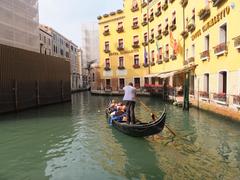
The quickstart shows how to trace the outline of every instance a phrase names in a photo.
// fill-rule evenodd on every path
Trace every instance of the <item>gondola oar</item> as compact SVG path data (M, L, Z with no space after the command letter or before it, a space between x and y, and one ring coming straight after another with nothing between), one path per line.
M156 116L151 110L148 106L146 106L139 98L138 101L142 104L144 108L150 112L152 112L150 113L154 116ZM172 130L165 124L166 128L175 136L176 136L176 133Z

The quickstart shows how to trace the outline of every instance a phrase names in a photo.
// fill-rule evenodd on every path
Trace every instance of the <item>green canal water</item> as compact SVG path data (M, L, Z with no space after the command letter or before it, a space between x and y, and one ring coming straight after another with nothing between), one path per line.
M54 180L120 180L129 179L138 180L155 179L159 180L164 179L170 180L175 179L232 179L230 180L240 179L240 124L223 117L191 108L189 112L183 112L180 108L167 104L167 123L178 135L174 139L166 129L158 136L145 139L128 137L114 129L107 124L104 112L105 107L110 97L92 96L88 93L80 93L72 96L72 103L50 106L39 109L34 109L15 114L4 115L0 117L0 180L43 180L47 179ZM154 111L160 114L165 104L157 98L143 97L142 100ZM149 115L139 103L136 107L137 117L140 119L149 119Z

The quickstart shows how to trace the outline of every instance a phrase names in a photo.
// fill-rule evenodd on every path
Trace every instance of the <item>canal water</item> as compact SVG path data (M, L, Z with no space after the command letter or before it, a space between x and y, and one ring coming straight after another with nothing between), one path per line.
M166 129L159 135L148 138L135 138L124 135L111 127L107 124L104 112L105 106L111 97L101 96L91 96L90 93L84 92L72 96L72 103L50 106L26 111L16 114L6 115L0 116L0 180L77 180L81 179L94 180L108 179L119 180L125 179L142 180L155 179L159 180L164 179L229 179L234 180L240 179L240 124L223 117L191 108L189 112L183 112L180 108L167 104L167 124L178 135L174 138ZM158 98L142 97L141 100L157 113L160 114L164 107L164 103ZM150 115L139 102L136 107L136 112L139 119L149 120Z

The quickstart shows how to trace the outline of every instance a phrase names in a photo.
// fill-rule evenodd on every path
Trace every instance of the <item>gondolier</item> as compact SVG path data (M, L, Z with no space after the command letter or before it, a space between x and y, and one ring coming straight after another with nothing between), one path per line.
M123 88L124 92L123 102L124 100L126 103L127 109L126 113L127 111L127 118L129 123L135 124L135 112L134 112L136 100L136 89L137 88L133 87L133 83L131 81L128 85Z

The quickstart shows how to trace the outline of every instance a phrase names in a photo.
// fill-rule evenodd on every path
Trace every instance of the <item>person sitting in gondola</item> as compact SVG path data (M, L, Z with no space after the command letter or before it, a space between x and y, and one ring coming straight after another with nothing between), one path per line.
M115 120L121 122L124 120L126 120L126 118L123 118L127 116L126 113L126 106L124 104L120 103L118 103L116 108L117 109L113 111L110 115L110 124L112 124L112 121Z

